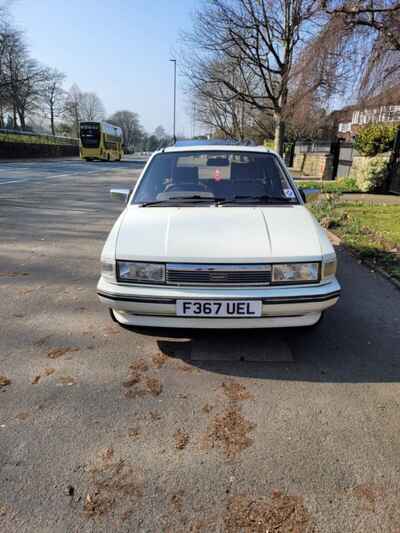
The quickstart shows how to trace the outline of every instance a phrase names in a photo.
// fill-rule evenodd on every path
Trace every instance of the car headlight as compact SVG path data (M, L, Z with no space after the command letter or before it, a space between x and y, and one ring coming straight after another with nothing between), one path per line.
M115 281L115 260L111 259L103 259L102 257L101 264L101 276L106 279L110 281Z
M165 283L165 265L156 263L135 262L125 261L117 261L118 271L118 279L121 281L129 281L141 283Z
M295 283L318 282L320 274L319 262L315 262L311 263L299 263L277 264L272 265L272 283Z
M334 277L336 273L337 263L336 258L329 258L329 259L323 262L322 269L322 278L325 279Z

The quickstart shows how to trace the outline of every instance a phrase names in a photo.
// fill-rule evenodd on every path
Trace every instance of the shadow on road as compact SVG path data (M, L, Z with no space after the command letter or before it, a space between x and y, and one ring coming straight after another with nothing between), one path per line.
M336 307L327 311L324 320L315 328L295 328L284 330L169 330L145 328L134 329L138 333L156 338L159 350L169 357L182 359L194 366L225 375L264 379L329 383L363 383L400 382L400 293L385 280L370 271L342 250L338 250L340 263L339 278L343 288L342 297ZM277 338L290 348L294 360L258 362L252 357L245 357L241 360L234 356L229 360L229 353L236 354L238 345L248 345L247 355L264 348L268 354L269 345L276 345ZM224 344L224 356L201 360L193 359L192 355L197 343L203 343L205 338L211 338L219 345Z

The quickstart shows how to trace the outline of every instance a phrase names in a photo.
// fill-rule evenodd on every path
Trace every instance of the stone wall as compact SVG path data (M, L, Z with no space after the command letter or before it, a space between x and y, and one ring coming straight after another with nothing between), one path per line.
M307 152L305 153L301 153L295 154L293 165L293 169L295 172L305 176L314 177L326 180L333 180L333 156L330 154L311 152Z

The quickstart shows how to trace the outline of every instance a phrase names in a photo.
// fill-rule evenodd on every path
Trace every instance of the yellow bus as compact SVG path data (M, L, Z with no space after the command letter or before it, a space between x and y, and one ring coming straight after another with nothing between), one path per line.
M80 158L89 161L96 159L107 161L120 161L123 155L123 137L121 128L105 122L84 121L86 122L80 122Z

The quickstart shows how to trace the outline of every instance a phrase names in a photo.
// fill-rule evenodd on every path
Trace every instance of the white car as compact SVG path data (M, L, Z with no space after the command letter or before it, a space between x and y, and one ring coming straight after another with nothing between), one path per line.
M112 196L122 198L126 205L107 238L101 257L102 270L97 290L101 302L110 309L113 319L123 325L189 328L255 328L311 326L319 322L323 312L337 302L341 288L336 278L336 255L326 234L304 204L306 195L299 192L278 154L263 148L231 145L168 147L151 156L133 190L112 190Z

